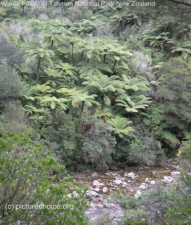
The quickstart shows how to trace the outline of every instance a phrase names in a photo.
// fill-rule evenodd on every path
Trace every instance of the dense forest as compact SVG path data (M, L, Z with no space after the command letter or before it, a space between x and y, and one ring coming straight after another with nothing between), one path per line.
M1 209L0 218L0 224L10 225L15 224L61 224L72 225L88 223L83 213L88 208L85 195L86 189L78 186L68 174L75 174L76 172L117 170L126 166L163 166L167 163L167 159L181 155L180 160L186 163L189 159L191 141L191 0L165 0L133 1L129 0L117 1L81 0L77 1L71 0L62 1L56 0L11 0L7 1L1 0L0 5L0 153L0 205ZM182 174L181 187L182 192L175 188L178 193L179 199L169 198L171 202L162 212L163 221L154 224L191 224L190 202L191 194L191 177L186 171ZM29 204L34 205L40 202L47 204L74 205L73 210L58 209L44 210L20 211L6 206L18 204ZM139 210L133 219L129 219L123 224L151 224L146 220L141 220L142 214ZM67 196L74 189L79 196ZM131 203L126 203L126 208L130 207ZM190 171L189 160L187 166Z

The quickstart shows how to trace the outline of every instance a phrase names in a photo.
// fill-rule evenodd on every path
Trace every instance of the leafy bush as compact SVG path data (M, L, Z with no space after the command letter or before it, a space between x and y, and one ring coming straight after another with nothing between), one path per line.
M190 172L191 166L190 167L191 155L191 136L189 136L185 142L184 141L180 149L181 156L180 159L180 164L183 170L183 172L181 175L181 179L182 183L179 187L179 191L177 197L176 195L176 199L177 203L173 205L174 206L170 208L166 214L166 217L171 220L175 220L177 222L173 224L175 225L182 224L190 224L191 222L191 176Z
M85 126L87 130L85 132L82 136L83 141L82 146L83 158L86 163L91 163L96 170L105 170L109 169L107 164L111 164L112 160L111 158L111 154L113 153L115 145L115 139L116 138L112 137L111 132L107 124L103 123L96 119L95 121L93 118L93 121L84 121L84 126Z
M161 147L160 142L156 141L155 141L153 137L143 137L135 139L135 141L131 143L128 151L129 159L132 161L137 161L141 164L144 164L150 166L154 166L154 165L162 163L163 159L165 156L163 149Z
M191 136L184 142L180 149L179 154L181 154L180 161L183 171L179 180L177 184L170 183L165 185L163 182L158 182L154 185L150 186L147 190L143 191L141 196L137 198L130 196L126 196L118 190L115 194L114 202L118 204L123 208L124 212L124 218L125 224L129 224L146 225L150 224L155 225L161 225L165 224L176 225L191 224L191 181L190 168L191 152L190 148L191 144Z
M22 83L19 76L18 75L8 64L6 60L3 60L2 64L0 64L0 99L4 99L6 100L7 98L11 99L19 98L17 97L21 96L22 88Z
M0 215L0 223L5 225L12 224L32 224L36 225L38 224L55 225L68 224L66 225L87 224L83 214L85 209L87 208L84 196L85 192L84 188L77 188L75 184L69 182L70 178L68 177L62 178L62 171L64 171L64 166L57 163L51 152L43 148L43 146L34 142L30 139L23 136L23 134L7 133L3 133L3 135L0 139L0 169L1 167L0 176L0 204L1 208ZM72 190L74 190L78 193L78 197L68 195ZM54 182L55 178L60 180L56 183Z
M8 65L12 66L16 64L17 65L21 64L22 62L23 53L13 44L10 41L7 35L1 29L0 40L0 61L2 61L2 59L6 58Z
M141 164L144 164L150 166L159 165L163 164L165 159L165 155L164 151L161 147L161 143L155 139L155 137L151 135L147 129L141 126L137 129L136 133L136 137L130 144L128 150L128 157L130 161L135 161Z
M176 191L177 191L175 187L171 184L165 187L165 186L160 183L157 183L157 184L151 187L147 190L143 191L142 195L138 198L136 198L132 196L127 196L123 195L120 191L116 192L115 197L113 201L120 205L124 211L124 214L123 219L125 224L129 224L146 225L150 224L151 225L156 225L169 224L166 222L168 222L164 216L165 212L172 206L177 203L177 202L174 197Z
M191 122L190 97L191 91L190 81L191 82L190 72L191 68L191 58L185 61L180 57L175 58L171 58L168 62L162 64L162 66L159 70L159 74L164 77L161 78L161 83L158 87L156 94L156 96L160 101L162 113L166 116L166 121L170 124L172 128L177 128L183 133L188 130Z
M25 117L25 112L23 107L17 102L9 101L11 102L6 102L6 104L3 110L2 116L1 114L0 117L0 131L5 131L18 133L19 132L25 133L26 134L32 132L32 129L27 122L26 118Z

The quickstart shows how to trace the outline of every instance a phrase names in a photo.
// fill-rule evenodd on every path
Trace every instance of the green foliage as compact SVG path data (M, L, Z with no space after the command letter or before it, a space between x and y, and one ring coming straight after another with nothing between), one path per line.
M179 195L175 197L178 204L175 204L167 211L166 216L168 219L175 220L177 225L178 224L189 224L191 221L191 176L189 172L190 170L191 152L190 148L191 144L191 136L189 135L186 140L183 143L179 150L181 153L180 160L180 164L183 170L183 172L181 175L181 181L182 181L181 185L179 189Z
M161 137L165 139L170 141L172 144L173 145L175 146L180 144L180 142L178 138L177 139L176 135L167 130L163 130L161 134Z
M48 50L43 48L39 48L37 49L32 49L28 51L27 56L31 58L32 58L32 60L36 62L36 73L37 73L36 77L36 81L38 81L39 77L39 73L41 68L42 63L47 62L52 65L52 62L51 57L55 56L54 55L54 52L52 50Z
M130 144L128 150L128 159L131 161L133 161L151 166L164 164L165 156L164 150L161 147L161 143L155 139L155 137L150 135L147 129L143 127L139 126L135 133L138 137L135 138Z
M1 188L0 193L0 199L1 211L0 215L1 219L1 224L27 224L31 223L36 224L86 224L86 220L83 215L86 205L84 197L84 189L77 188L76 185L69 182L70 178L62 178L61 174L64 169L64 166L57 163L51 152L43 148L43 146L34 142L30 139L21 134L9 133L4 133L0 140L0 153L1 157L0 164L1 164L0 179ZM69 197L68 194L71 189L76 190L80 197ZM55 183L52 181L56 178L60 178L59 182ZM53 208L53 205L57 205L59 208Z
M58 70L48 68L48 69L45 70L45 72L48 76L48 80L46 81L45 85L51 85L54 89L57 86L62 86L63 84L64 82L65 84L65 77L63 76L63 72L61 71L56 71Z
M6 33L1 29L0 40L0 61L3 61L1 60L6 59L8 65L11 66L16 65L20 65L22 63L23 53L23 52L18 49L13 43L11 43Z
M23 5L18 0L18 6L12 7L10 0L10 5L0 9L1 28L0 41L0 130L28 133L33 131L38 138L39 142L44 143L50 152L30 140L26 141L25 148L20 143L24 137L12 135L12 141L4 136L1 140L6 140L6 146L10 145L9 151L0 146L2 154L0 178L7 182L0 191L2 199L15 191L14 198L7 198L17 203L32 204L37 202L51 203L69 203L78 205L73 211L33 210L24 211L20 210L3 213L3 224L85 224L83 203L84 199L67 198L68 193L72 191L72 184L63 181L53 184L53 180L58 179L53 176L54 166L58 174L61 167L50 157L54 153L69 170L73 169L78 170L79 163L97 170L105 170L112 167L113 161L119 162L145 164L150 166L161 165L165 159L164 148L172 151L172 155L176 153L182 139L190 130L191 115L190 108L190 81L191 30L190 17L191 9L189 0L165 1L159 0L155 1L155 7L132 6L132 0L114 1L109 4L94 6L95 1L86 1L87 5L81 6L77 4L82 2L47 1L46 8L38 5L32 7ZM181 184L182 189L177 190L172 186L168 187L180 198L176 200L168 188L155 188L144 194L142 199L138 199L121 197L122 207L127 209L125 224L177 224L173 220L176 216L178 225L185 222L190 223L190 203L190 177L183 173ZM167 208L173 206L166 219L163 215ZM110 223L108 219L104 218L100 223ZM183 159L186 168L190 168L189 164ZM14 100L19 98L22 106ZM15 178L15 183L8 178ZM122 5L130 3L128 7ZM71 3L67 7L65 3ZM185 152L182 157L186 156Z
M94 169L97 170L107 170L108 168L108 164L111 164L112 161L111 156L113 152L114 154L114 149L116 142L114 137L112 137L111 132L108 126L100 121L94 118L89 118L89 120L83 120L82 127L81 126L82 138L82 146L83 158L86 163L91 163Z
M59 98L59 99L53 96L54 97L45 96L41 99L40 104L42 104L42 106L50 107L53 110L57 108L58 106L62 108L64 110L68 109L67 108L67 105L66 105L63 103L67 101L67 100L63 98Z
M126 96L125 95L124 100L116 100L117 104L115 105L120 106L125 108L123 109L127 112L134 113L138 113L138 110L143 109L145 109L148 105L148 103L151 103L150 98L146 97L143 95L137 95L136 97L136 95L131 97L130 96Z
M115 134L120 135L118 136L122 138L125 135L130 135L128 134L135 130L131 127L128 125L132 124L132 122L127 120L126 118L120 117L118 116L113 119L111 119L107 122L112 125L112 128L111 128L114 132Z
M17 102L6 102L6 106L4 107L3 112L0 116L0 131L14 132L16 133L21 132L27 134L32 132L32 128L29 125L25 117L25 111L23 107Z
M103 135L103 141L114 134L117 141L117 158L121 160L127 159L130 151L133 159L136 146L141 153L141 145L145 147L146 156L150 155L147 163L142 157L137 161L148 164L155 161L160 161L163 156L163 150L153 149L159 144L158 140L162 142L162 146L170 148L175 152L180 140L190 128L189 113L189 73L190 37L189 6L172 1L164 1L158 0L155 7L133 7L131 0L125 0L124 5L129 3L129 7L123 7L122 2L115 1L110 4L94 6L95 1L90 4L82 6L73 1L67 5L63 3L47 1L46 10L38 5L33 7L21 5L14 7L8 5L4 11L10 18L5 18L1 26L0 45L0 60L6 58L8 66L16 65L16 69L25 84L22 92L22 84L19 80L17 74L10 68L6 69L5 62L1 65L3 81L0 85L0 98L20 98L30 124L41 141L55 142L54 151L59 152L61 158L71 162L75 159L79 162L84 160L82 148L84 141L80 135L88 135L83 130L86 126L83 121L90 113L108 127ZM147 129L146 135L143 131L137 140L130 134L137 125L143 123ZM22 66L20 64L22 57L18 49L22 49L26 52ZM2 118L4 130L9 123L3 114ZM157 104L157 113L153 113L151 108ZM180 89L171 91L176 87L175 83L180 84ZM95 165L95 161L88 160L85 162ZM92 136L94 127L90 124ZM13 82L3 82L10 78ZM95 140L90 138L91 146ZM106 161L108 153L103 156ZM181 58L170 58L181 55ZM184 78L179 79L180 73ZM62 115L65 126L61 121ZM68 128L70 135L66 135ZM89 124L98 123L94 121ZM59 3L57 8L55 3ZM10 41L15 43L16 47Z
M161 84L158 88L157 93L156 91L156 96L160 101L162 113L165 114L167 122L173 127L177 127L180 131L185 132L185 131L190 123L191 119L190 103L189 98L190 100L190 93L191 89L190 84L191 80L190 79L190 62L183 61L179 56L178 58L172 58L167 62L163 64L159 71L159 75L164 75L161 80Z
M8 100L15 99L21 96L22 94L22 87L23 85L20 78L16 72L9 66L6 60L3 60L1 64L0 65L0 99L4 100Z
M119 191L116 192L113 201L121 206L124 211L123 210L124 215L123 218L126 224L149 225L147 224L153 225L158 224L156 225L169 224L178 224L176 223L172 223L176 220L166 220L165 216L164 216L167 210L172 206L177 203L178 203L175 199L175 197L177 193L177 188L171 184L167 185L166 187L161 184L162 183L157 183L156 185L150 186L148 190L142 191L142 193L140 197L136 198L132 196L126 196Z

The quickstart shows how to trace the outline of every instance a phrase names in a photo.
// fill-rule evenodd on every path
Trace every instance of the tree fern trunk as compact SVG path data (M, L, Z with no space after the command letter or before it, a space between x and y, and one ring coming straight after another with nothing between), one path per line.
M103 61L103 63L106 63L106 56L108 55L104 54ZM107 50L104 50L104 52L107 52Z
M25 6L23 3L22 8L22 16L24 16L25 12L25 8L24 10Z
M115 60L112 70L113 72L117 63L117 60Z
M36 82L38 82L39 78L39 74L41 62L41 58L39 58L38 61L37 65L37 69Z
M80 122L83 114L85 104L84 100L82 103L80 115Z
M73 52L74 44L72 42L72 64L74 59Z

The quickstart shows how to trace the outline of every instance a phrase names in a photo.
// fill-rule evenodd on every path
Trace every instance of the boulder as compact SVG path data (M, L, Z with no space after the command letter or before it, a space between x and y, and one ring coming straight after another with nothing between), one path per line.
M154 185L156 182L157 181L154 180L150 181L150 184Z
M126 177L130 178L134 179L135 177L135 173L131 172L129 173L125 173L124 176L128 176Z
M147 188L147 184L143 183L138 187L142 190L143 190Z
M86 197L99 197L99 194L94 191L87 191L86 193Z
M114 183L118 184L122 184L123 182L123 181L119 179L115 179L117 180L114 180Z
M105 194L109 192L109 189L107 187L103 187L102 192Z
M122 184L122 188L127 188L128 184L127 182L123 182Z
M181 175L180 174L180 172L178 171L173 171L172 173L171 171L171 176L174 177Z
M142 193L139 189L134 196L136 198L140 197Z
M173 182L173 177L168 176L164 176L163 180L162 181L166 183L167 182Z
M92 179L93 178L98 177L98 176L97 172L93 172L95 173L91 174Z
M98 188L94 188L93 191L98 192L101 190Z
M93 186L96 187L103 186L104 184L99 182L98 180L94 180L93 182Z

